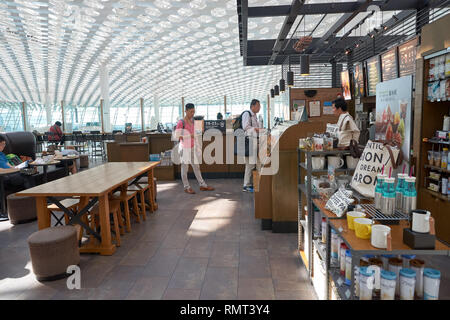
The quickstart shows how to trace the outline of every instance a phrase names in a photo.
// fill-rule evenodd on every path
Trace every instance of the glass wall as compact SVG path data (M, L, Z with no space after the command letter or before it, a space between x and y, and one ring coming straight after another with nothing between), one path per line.
M4 102L0 102L0 131L2 132L19 131L23 131L22 108L22 104L20 103Z

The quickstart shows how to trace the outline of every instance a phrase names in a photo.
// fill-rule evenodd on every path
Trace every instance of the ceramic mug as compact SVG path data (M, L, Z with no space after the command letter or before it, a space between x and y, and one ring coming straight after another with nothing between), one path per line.
M335 156L330 156L326 159L328 159L328 165L332 165L335 168L339 168L343 167L345 163L344 161L341 157Z
M387 247L387 237L391 231L391 228L387 226L383 225L373 225L372 227L371 238L371 242L372 246L377 247L375 248L386 249Z
M371 237L371 231L373 222L371 219L363 218L355 218L354 221L355 233L358 238L365 239L370 239Z
M313 170L320 170L324 168L325 164L325 158L323 157L312 157L312 166Z
M423 210L412 210L412 214L411 219L412 217L412 224L411 222L412 227L412 231L422 233L429 233L430 231L430 225L429 221L431 215L429 211Z
M347 212L347 218L348 228L351 230L355 230L354 225L354 220L357 218L362 218L366 217L366 214L362 212L356 211L349 211L351 212Z
M359 161L359 158L355 158L350 155L348 155L347 157L346 155L346 159L347 167L350 169L355 169Z

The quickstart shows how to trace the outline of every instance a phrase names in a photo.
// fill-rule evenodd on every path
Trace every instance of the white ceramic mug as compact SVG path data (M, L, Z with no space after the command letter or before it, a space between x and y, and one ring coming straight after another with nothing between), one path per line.
M412 231L420 233L429 233L430 231L430 224L429 222L431 214L429 211L423 210L412 210Z
M345 163L344 161L341 157L335 156L330 156L326 159L328 159L328 165L332 165L335 168L339 168L343 167Z
M325 164L325 158L323 157L312 157L312 168L315 170L319 170L324 168Z
M350 169L355 169L359 161L359 159L357 158L355 158L350 155L348 155L347 157L346 155L346 159L347 167Z
M375 248L386 249L387 247L387 237L391 231L391 228L387 226L383 225L373 225L372 228L371 238L371 242L372 246L377 247Z

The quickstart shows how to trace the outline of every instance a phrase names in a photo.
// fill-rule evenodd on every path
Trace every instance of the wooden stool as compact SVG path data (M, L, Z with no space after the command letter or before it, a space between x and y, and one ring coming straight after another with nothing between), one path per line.
M127 230L127 232L131 232L130 210L128 202L131 200L133 201L133 209L132 211L134 214L137 222L140 223L140 212L137 199L137 191L124 191L126 192L123 197L120 191L114 193L110 196L110 200L120 200L120 201L124 206L125 222Z
M149 185L147 184L143 184L139 183L138 185L139 186L135 185L128 186L128 191L137 191L139 195L141 204L141 212L140 212L143 218L143 220L146 220L146 209L148 208L150 212L152 212ZM148 205L145 201L145 194L147 194L147 198L149 204Z
M110 219L111 219L113 223L111 227L115 234L114 238L116 246L120 247L121 243L121 239L120 236L124 234L123 228L123 224L120 222L118 222L122 219L119 219L121 210L120 209L120 200L110 200L109 203L109 207ZM99 227L99 208L97 204L92 210L91 213L94 217L97 228Z
M75 213L78 211L79 199L80 198L74 199L76 198L69 198L67 199L61 200L60 203L65 207L71 210ZM64 212L55 204L51 204L47 206L47 208L50 213L57 221L56 226L61 225L62 225L61 221L62 217L58 219L58 218L55 214L55 212ZM78 239L80 241L82 240L83 234L83 227L80 225L73 226L77 229ZM69 217L64 213L65 224L68 225L69 223ZM88 221L86 216L85 215L82 219L84 223L88 224Z

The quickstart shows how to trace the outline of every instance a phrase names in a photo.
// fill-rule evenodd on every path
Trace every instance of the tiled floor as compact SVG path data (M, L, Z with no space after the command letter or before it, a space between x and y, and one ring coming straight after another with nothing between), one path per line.
M253 219L253 195L241 192L241 180L226 179L209 181L217 190L213 192L202 192L192 196L184 193L180 182L158 183L158 198L159 210L142 223L132 225L132 232L123 236L122 245L113 256L81 255L81 290L68 290L65 279L39 283L32 272L26 238L37 229L37 222L14 226L6 222L0 222L0 299L316 299L315 294L296 252L297 234L274 234L269 231L261 231L259 220ZM194 190L198 189L194 182Z

